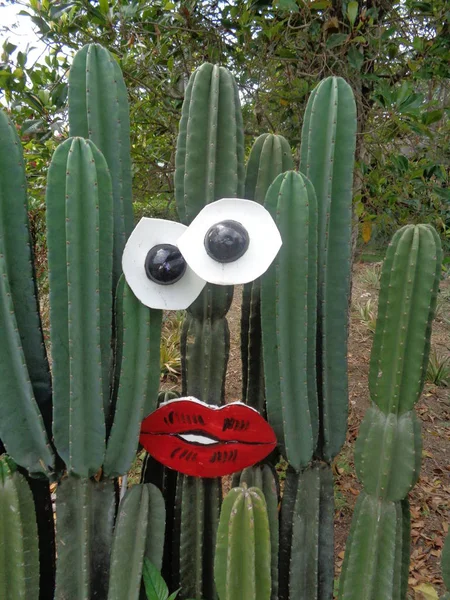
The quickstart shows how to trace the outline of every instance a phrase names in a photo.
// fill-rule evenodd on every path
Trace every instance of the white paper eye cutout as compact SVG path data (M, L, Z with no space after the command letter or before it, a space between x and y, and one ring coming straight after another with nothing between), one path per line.
M223 285L245 284L255 279L266 271L276 256L282 244L281 236L276 225L269 212L260 204L250 200L234 198L224 198L205 206L178 240L177 245L188 264L198 276L211 283ZM241 224L248 231L249 241L247 249L243 256L232 262L221 263L209 256L205 248L205 236L211 227L222 221L234 221Z
M125 246L122 258L122 267L125 279L139 301L150 308L170 310L186 309L198 296L207 282L200 277L186 264L186 270L179 280L170 284L159 284L148 278L145 268L145 263L148 252L154 247L161 244L171 244L176 247L179 238L187 228L184 224L160 219L143 217L132 232Z

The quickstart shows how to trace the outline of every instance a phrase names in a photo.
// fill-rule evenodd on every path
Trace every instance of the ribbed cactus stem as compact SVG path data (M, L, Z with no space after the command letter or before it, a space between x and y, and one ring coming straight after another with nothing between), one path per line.
M38 311L27 210L26 182L21 143L13 125L5 114L0 110L0 329L1 333L0 354L0 436L8 451L16 462L33 473L49 473L53 470L54 458L48 441L51 434L51 383Z
M47 206L47 230L50 297L50 326L53 366L54 412L54 434L56 446L69 471L83 477L94 475L102 464L105 450L105 413L109 407L109 392L111 349L112 309L111 276L112 268L112 194L110 178L105 159L92 142L78 138L71 138L58 147L50 165L46 198Z
M109 583L108 600L138 600L140 596L144 558L146 557L159 569L161 568L163 548L164 544L165 514L164 500L160 491L154 486L150 484L134 485L127 491L120 504L115 528L111 554L111 565Z
M44 420L48 436L51 437L51 381L41 325L37 296L37 287L34 269L29 226L25 168L21 142L13 124L4 112L0 112L0 252L5 260L6 274L10 290L12 304L25 360L34 396ZM0 377L0 398L11 397L11 392L7 394L1 391L2 384L8 386L7 378Z
M264 404L265 398L262 347L260 292L260 278L254 281L244 285L242 295L241 318L241 346L242 368L242 399L263 414L265 409ZM247 166L246 173L244 197L251 200L264 204L266 192L278 175L293 168L292 152L286 139L280 135L262 134L256 140L251 150Z
M349 85L340 77L329 77L320 83L309 98L303 125L300 169L312 182L317 196L318 212L318 282L317 359L320 420L318 455L330 462L339 451L345 440L347 425L348 395L347 364L348 311L351 269L351 226L353 174L356 139L356 108L353 93Z
M69 476L58 485L56 495L56 532L57 552L55 600L78 600L92 598L107 598L108 578L115 511L115 493L113 481L95 482L90 480Z
M180 220L188 225L206 204L222 198L242 197L244 180L244 139L242 118L237 87L233 77L226 68L205 64L195 71L189 81L184 100L176 153L175 196ZM224 384L229 351L229 332L226 316L232 300L233 287L208 285L188 310L181 337L182 371L182 395L192 395L208 403L218 405L224 402ZM173 552L172 568L179 571L180 578L175 572L171 578L181 585L183 598L189 597L214 599L213 564L214 547L210 544L215 535L221 498L219 481L194 480L185 477L180 484L174 528L177 533L174 537L174 545L181 544ZM198 523L202 525L194 535L192 527Z
M162 311L150 309L139 302L127 284L125 283L122 289L122 298L119 304L122 311L121 321L123 332L120 380L114 420L107 447L103 469L107 477L113 477L125 474L131 467L138 445L140 426L143 418L157 408L160 372L159 354L160 348Z
M278 476L274 468L266 464L265 465L250 467L243 470L241 474L234 474L232 486L241 487L246 484L248 488L257 487L263 494L266 502L270 533L271 559L271 600L278 600L278 564L279 542L279 521L278 514L279 492Z
M370 392L374 404L365 415L355 449L355 466L364 488L354 514L341 577L339 600L376 600L388 597L394 600L404 600L406 594L409 558L409 514L405 498L418 479L421 460L420 423L412 410L422 391L430 344L431 326L434 317L441 265L441 247L439 237L430 225L407 225L395 234L388 248L382 271L379 307L370 367Z
M307 465L312 458L318 435L318 404L315 374L317 266L316 259L317 231L317 211L316 198L311 184L303 175L292 171L278 176L267 192L265 205L276 221L284 243L275 260L262 280L262 326L268 419L274 429L283 452L293 467L297 470Z
M39 600L39 564L38 539L35 510L32 493L24 477L16 471L14 463L4 455L0 460L0 597L4 600Z
M244 483L243 487L232 489L225 498L221 512L217 538L217 544L215 562L215 580L220 600L234 600L239 597L248 600L270 600L271 596L270 559L270 534L266 503L262 492L257 488L248 488Z
M121 273L121 261L123 249L127 238L134 226L132 205L130 139L130 128L127 93L121 70L116 60L106 49L97 44L91 44L84 47L75 55L69 75L69 115L70 135L91 139L105 157L111 175L114 201L114 254L112 288L114 292Z

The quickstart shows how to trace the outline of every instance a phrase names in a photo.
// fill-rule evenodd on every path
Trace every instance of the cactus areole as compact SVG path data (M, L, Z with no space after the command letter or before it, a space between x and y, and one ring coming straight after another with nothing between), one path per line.
M257 463L267 456L276 447L276 437L272 428L259 414L256 410L239 402L229 404L220 408L208 405L192 397L167 401L143 421L141 429L140 442L148 452L163 464L184 474L205 477L215 477L230 474Z

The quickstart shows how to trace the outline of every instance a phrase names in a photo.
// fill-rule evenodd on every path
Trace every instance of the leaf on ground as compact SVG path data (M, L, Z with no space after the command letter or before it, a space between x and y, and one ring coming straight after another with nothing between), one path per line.
M417 600L439 600L437 592L431 584L423 583L418 586L414 587L415 595L416 593Z

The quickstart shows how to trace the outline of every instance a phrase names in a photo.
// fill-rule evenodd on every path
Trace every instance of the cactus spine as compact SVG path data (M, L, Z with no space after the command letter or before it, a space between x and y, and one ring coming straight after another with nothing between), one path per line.
M182 112L176 155L175 194L179 216L182 222L189 224L205 204L224 197L242 197L244 180L242 119L237 88L232 75L226 68L205 64L194 72L187 87ZM183 327L181 343L183 380L183 394L193 395L206 402L217 405L223 403L224 385L229 349L229 333L226 316L232 300L233 287L207 285L199 297L188 310ZM203 596L213 600L215 596L212 566L221 495L219 482L200 480L180 475L177 486L177 502L175 530L174 558L167 558L179 572L179 576L175 573L175 581L181 585L184 598L194 597L199 599ZM191 528L199 526L195 533Z
M270 559L270 537L269 524L264 496L258 488L249 488L245 486L232 489L223 502L218 530L215 563L215 580L220 600L233 600L240 597L249 600L270 600L271 596Z
M0 597L4 600L39 600L39 567L38 536L34 503L31 491L24 477L15 470L15 466L9 458L3 456L0 460L0 551L1 555L0 566Z
M339 592L339 600L373 600L384 597L400 600L405 599L409 558L409 520L404 499L418 479L421 459L420 425L412 410L422 391L429 354L431 329L434 316L441 265L441 246L436 231L429 225L407 225L396 233L388 249L382 271L378 316L371 357L369 384L373 406L365 415L355 449L355 466L365 490L358 500L348 541Z
M242 400L263 413L265 409L264 376L263 368L260 295L261 279L256 280L244 285L242 295L241 318L242 393ZM279 135L263 134L257 138L252 148L247 165L246 173L244 197L263 204L268 188L278 175L293 168L293 163L291 149L286 139Z

